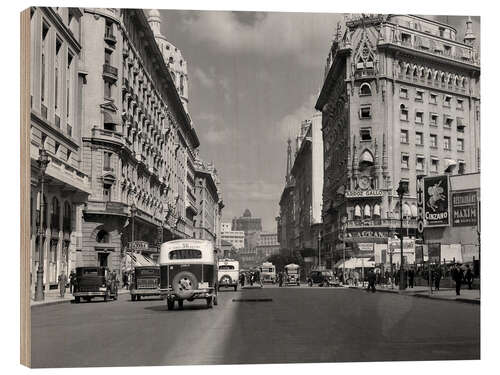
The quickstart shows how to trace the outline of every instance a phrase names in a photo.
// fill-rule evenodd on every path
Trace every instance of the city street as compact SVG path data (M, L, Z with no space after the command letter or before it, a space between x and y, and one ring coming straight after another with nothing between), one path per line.
M292 287L280 288L265 285L264 289L251 289L219 292L219 305L207 311L204 301L186 303L183 311L167 311L165 302L155 299L131 302L128 295L121 295L117 302L68 303L32 308L32 367L56 367L219 364L321 362L400 360L443 360L478 359L480 351L480 305L425 299L386 293L372 293L344 288Z

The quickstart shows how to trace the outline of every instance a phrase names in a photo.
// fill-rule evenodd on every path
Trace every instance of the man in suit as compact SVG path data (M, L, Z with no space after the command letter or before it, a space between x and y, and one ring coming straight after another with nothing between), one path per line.
M456 264L452 272L452 277L455 282L456 286L456 295L459 296L460 294L461 285L463 280L463 274L462 269L461 269L459 264Z
M368 285L367 291L369 291L371 290L374 294L376 290L375 285L376 279L376 275L375 273L371 268L367 275Z
M66 289L66 285L68 280L66 275L65 274L64 270L63 269L61 273L58 277L58 284L60 292L60 297L63 298L64 298Z

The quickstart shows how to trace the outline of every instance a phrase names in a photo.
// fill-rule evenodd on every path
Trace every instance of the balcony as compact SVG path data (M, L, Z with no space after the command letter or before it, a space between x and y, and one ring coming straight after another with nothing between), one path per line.
M103 76L112 80L115 81L118 79L118 69L108 64L103 64Z
M92 138L96 138L108 142L115 144L122 145L123 141L122 136L121 134L113 131L94 127L92 130Z
M363 219L349 220L347 223L347 228L357 229L360 228L370 228L377 227L392 228L396 229L400 227L400 218L388 219L374 218L372 219ZM417 220L413 218L407 219L403 218L403 228L410 227L416 227L417 223Z
M104 39L106 42L112 45L114 45L116 42L117 41L116 38L112 32L107 31L105 34Z

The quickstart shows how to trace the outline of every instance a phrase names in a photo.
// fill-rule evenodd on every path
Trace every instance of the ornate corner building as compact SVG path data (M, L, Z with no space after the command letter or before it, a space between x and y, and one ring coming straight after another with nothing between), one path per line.
M467 22L463 42L457 40L457 30L448 25L412 15L364 15L357 17L347 17L344 27L338 26L326 63L324 83L315 107L322 112L324 151L323 227L323 244L339 258L341 246L341 219L347 217L345 238L351 256L363 250L359 244L386 243L399 229L399 201L396 190L401 180L409 192L403 198L404 235L415 235L417 211L416 202L416 179L418 175L459 174L480 172L480 65L470 18Z

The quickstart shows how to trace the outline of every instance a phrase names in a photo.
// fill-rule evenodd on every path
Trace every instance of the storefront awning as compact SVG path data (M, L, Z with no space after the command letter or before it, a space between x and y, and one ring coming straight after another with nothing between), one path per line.
M335 268L339 269L344 268L348 269L363 268L368 268L375 267L375 262L373 261L368 260L364 258L351 258L347 260L346 260L344 265L344 260L341 260L335 264Z

